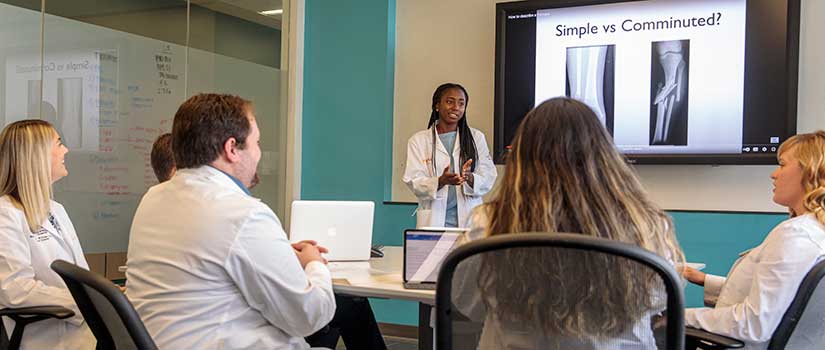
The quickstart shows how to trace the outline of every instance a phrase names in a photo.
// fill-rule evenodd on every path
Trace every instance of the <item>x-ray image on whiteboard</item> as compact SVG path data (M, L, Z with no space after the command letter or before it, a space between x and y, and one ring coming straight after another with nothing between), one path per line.
M566 49L566 95L583 102L590 107L612 135L614 120L614 105L615 45L600 45L602 46L571 47Z
M26 118L41 119L50 123L58 129L58 132L60 132L57 122L57 113L55 105L42 99L41 94L41 80L29 80L28 82L27 109Z
M40 80L28 80L27 110L26 117L41 119L50 123L56 128L66 146L71 149L81 149L83 137L82 138L83 129L82 125L83 117L83 78L57 78L57 99L56 103L46 101L41 98Z
M650 118L650 145L661 145L682 146L687 145L688 135L688 104L690 40L672 40L668 41L653 42L651 46L651 95Z
M41 107L40 105L42 101L41 90L41 80L28 80L27 85L27 109L26 118L39 118L41 111Z
M80 148L83 138L83 128L82 124L83 112L83 78L77 77L72 78L61 78L57 79L57 118L55 125L61 132L64 142L69 148Z
M5 92L5 101L25 101L25 103L14 103L5 105L6 123L28 118L38 118L49 122L54 126L69 149L76 151L98 151L100 146L100 83L103 79L102 64L97 50L81 51L49 54L43 62L41 75L40 55L36 53L9 55L6 59Z

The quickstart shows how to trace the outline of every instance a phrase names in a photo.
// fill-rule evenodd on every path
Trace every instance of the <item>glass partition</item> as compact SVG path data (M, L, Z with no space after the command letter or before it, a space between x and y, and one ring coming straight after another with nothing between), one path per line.
M138 203L147 189L157 183L149 160L152 143L160 135L170 131L174 112L186 98L200 92L215 92L235 94L252 101L262 134L262 158L259 165L260 183L252 192L283 218L284 210L286 162L286 65L281 62L284 25L280 16L259 12L282 9L282 1L256 0L215 1L153 0L47 0L42 10L39 1L0 1L0 57L6 63L0 67L0 105L6 106L0 113L3 125L25 118L42 118L56 126L70 151L65 159L70 175L55 184L55 199L66 207L86 253L124 252L127 248L129 228Z

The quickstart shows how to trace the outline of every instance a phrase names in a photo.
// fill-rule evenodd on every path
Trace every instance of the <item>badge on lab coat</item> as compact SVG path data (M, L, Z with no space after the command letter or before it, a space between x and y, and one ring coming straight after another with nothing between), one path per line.
M41 226L41 227L36 230L36 231L29 234L29 238L39 243L40 242L48 241L50 239L50 235L48 230L47 230Z

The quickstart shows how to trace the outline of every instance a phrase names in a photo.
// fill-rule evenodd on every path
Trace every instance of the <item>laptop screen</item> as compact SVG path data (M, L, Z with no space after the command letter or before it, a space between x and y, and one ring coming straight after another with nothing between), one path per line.
M425 230L406 230L404 234L404 282L421 283L436 283L440 267L447 255L456 247L463 232L454 230Z

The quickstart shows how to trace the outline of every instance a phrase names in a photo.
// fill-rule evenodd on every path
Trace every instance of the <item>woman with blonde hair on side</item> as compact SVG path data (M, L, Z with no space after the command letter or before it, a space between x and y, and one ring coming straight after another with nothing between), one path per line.
M612 142L609 135L592 110L582 102L568 98L554 98L540 104L526 115L515 134L502 181L490 201L474 211L469 240L523 232L555 232L574 233L624 242L647 249L674 263L681 263L685 260L676 239L670 217L650 200L636 176ZM623 259L544 248L516 250L477 256L476 268L469 268L458 283L459 295L468 287L477 289L474 295L457 302L458 309L472 319L484 319L479 349L656 349L656 342L651 327L651 317L666 308L664 286L652 271Z
M821 131L793 136L784 142L778 150L779 167L770 175L773 182L773 202L788 208L791 217L778 225L771 231L760 245L741 254L726 277L710 275L691 269L686 269L685 276L689 281L704 287L706 303L716 305L712 308L687 309L685 317L686 325L742 340L746 343L745 349L766 349L773 334L794 298L802 280L811 268L825 256L825 131ZM808 344L810 349L822 348L822 344Z
M67 150L53 127L47 122L40 120L22 120L10 124L4 128L0 136L0 308L17 308L50 305L58 305L74 310L75 316L64 320L48 319L30 324L25 329L20 349L52 349L57 350L94 349L95 339L84 321L67 287L58 275L50 269L50 264L57 259L65 260L88 269L78 238L65 210L60 204L52 200L52 184L68 174L64 161ZM10 330L13 324L4 318L6 329Z

